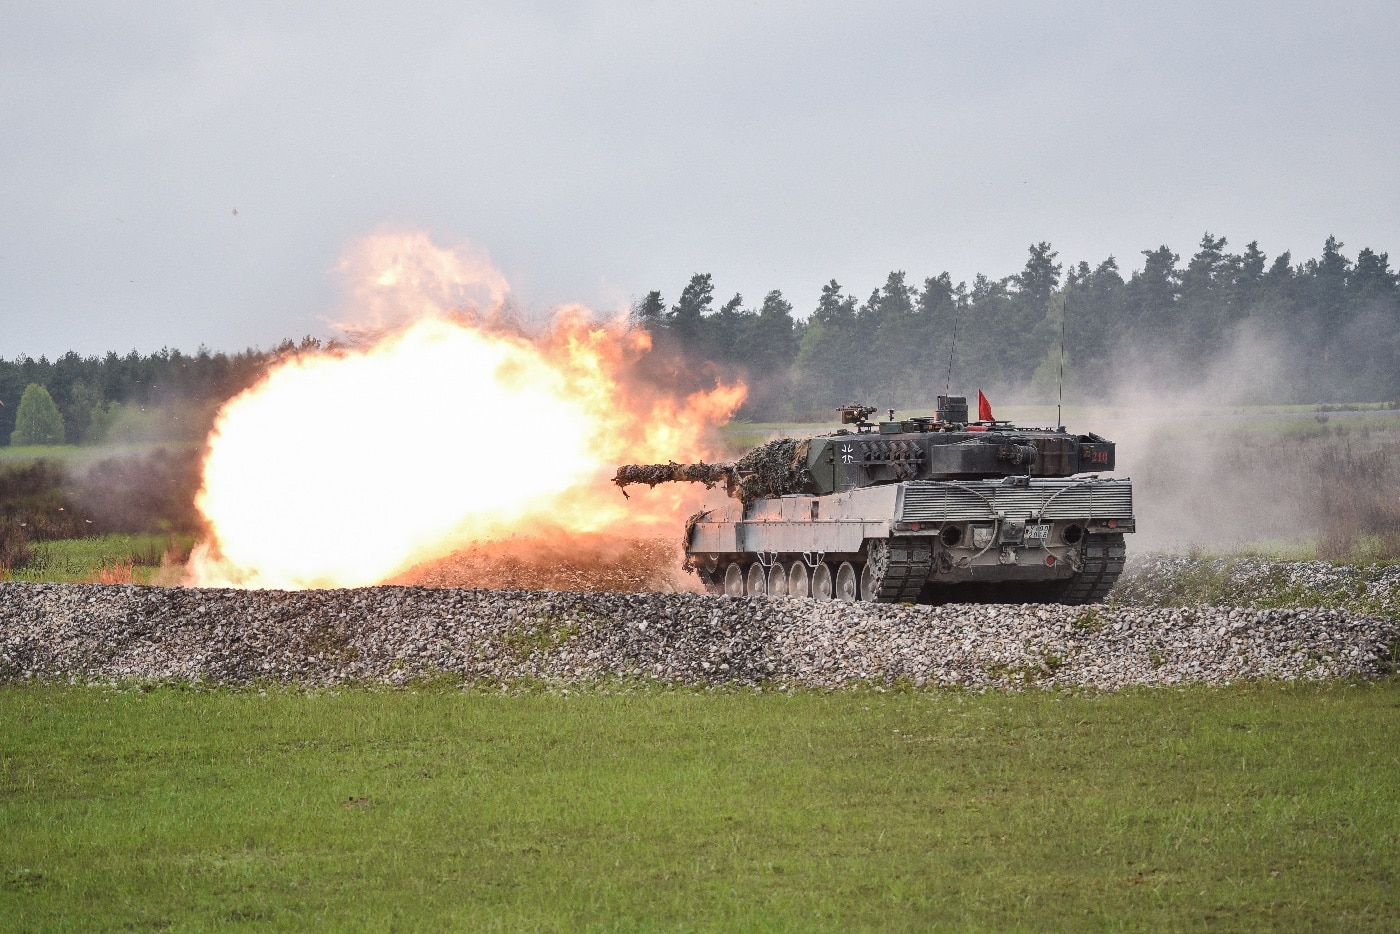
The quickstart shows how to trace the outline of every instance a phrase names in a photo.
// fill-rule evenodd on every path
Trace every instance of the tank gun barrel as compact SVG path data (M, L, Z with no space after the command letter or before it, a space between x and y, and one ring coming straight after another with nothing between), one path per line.
M735 466L726 464L689 463L681 464L671 462L666 464L624 465L619 467L612 481L625 493L625 487L633 484L644 483L651 487L663 482L702 482L708 489L723 483L728 487L735 475Z
M808 442L785 438L771 441L749 452L735 464L675 463L644 465L624 465L618 468L613 481L626 494L625 486L643 482L649 486L667 482L699 482L710 488L723 484L727 494L747 504L761 498L814 491L810 472L807 467Z

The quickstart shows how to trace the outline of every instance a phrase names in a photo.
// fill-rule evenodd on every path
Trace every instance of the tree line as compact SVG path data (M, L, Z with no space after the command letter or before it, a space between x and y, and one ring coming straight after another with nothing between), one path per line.
M1335 237L1327 238L1320 257L1296 263L1288 251L1270 259L1251 241L1241 253L1229 252L1226 238L1206 234L1186 262L1167 246L1142 251L1143 267L1124 275L1114 255L1096 264L1063 264L1048 242L1031 244L1023 270L997 280L978 273L970 286L944 273L918 281L897 270L863 300L833 279L821 288L815 307L801 320L780 291L769 292L755 309L737 294L717 307L711 274L695 274L669 307L660 291L651 291L631 309L634 322L652 333L657 344L682 356L695 383L718 376L745 376L754 389L742 415L757 419L827 416L833 407L855 401L906 408L930 405L950 382L954 393L993 387L1010 401L1054 401L1063 364L1066 400L1081 401L1108 396L1123 382L1146 372L1159 388L1188 390L1225 368L1243 369L1238 378L1257 402L1384 401L1400 399L1400 280L1385 254L1366 247L1350 260Z
M653 374L682 389L712 385L715 378L744 378L752 390L741 416L752 419L829 418L834 407L856 401L904 409L929 408L948 384L956 395L989 388L1007 401L1053 401L1060 382L1062 336L1065 399L1072 402L1109 397L1131 374L1149 373L1159 389L1189 389L1229 366L1245 370L1237 375L1259 402L1371 402L1400 400L1400 278L1384 254L1365 247L1351 260L1334 237L1327 238L1320 256L1296 263L1288 251L1269 259L1254 241L1232 253L1225 238L1207 233L1186 261L1166 246L1143 251L1142 267L1125 275L1112 255L1098 263L1064 264L1048 242L1032 243L1022 270L996 280L979 273L969 286L945 272L920 280L895 270L863 300L833 279L826 283L804 318L778 289L753 306L739 294L719 303L711 274L694 274L672 304L653 290L631 308L634 324L649 331L665 365ZM142 438L199 440L206 435L218 405L256 381L278 358L323 346L311 337L267 350L136 353L0 360L0 444L12 443L27 387L40 386L51 402L31 402L32 417L18 441L60 437L66 444Z
M143 355L133 350L124 356L111 352L102 357L67 353L54 360L23 355L13 360L0 360L0 443L97 443L109 440L201 440L207 433L218 405L254 383L275 360L289 354L322 347L321 342L309 336L297 344L289 340L270 351L250 349L232 355L201 348L193 355L169 348Z

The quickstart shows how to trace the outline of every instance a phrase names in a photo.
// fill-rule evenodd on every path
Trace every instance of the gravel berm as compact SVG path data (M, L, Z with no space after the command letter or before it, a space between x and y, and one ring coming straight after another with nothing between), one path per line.
M1087 687L1110 690L1136 684L1225 683L1249 679L1369 678L1393 672L1400 627L1394 621L1337 610L977 605L925 607L656 593L509 591L398 587L293 592L0 583L0 682L170 680L238 684L261 680L314 685L350 681L397 683L445 674L480 683L532 679L561 684L607 680L824 687L902 681L917 685Z

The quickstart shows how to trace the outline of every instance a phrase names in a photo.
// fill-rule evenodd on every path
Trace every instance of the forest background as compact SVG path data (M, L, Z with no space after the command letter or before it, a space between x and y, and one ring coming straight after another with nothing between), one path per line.
M863 300L834 280L821 287L815 307L803 318L781 291L770 291L754 306L737 294L720 303L711 274L694 274L670 304L661 290L650 291L630 309L634 324L651 331L670 380L687 389L712 385L715 379L743 378L752 390L738 417L752 421L829 420L834 407L856 401L904 410L930 407L947 386L957 395L984 389L1002 402L1053 403L1059 390L1062 340L1065 402L1109 401L1124 382L1150 380L1158 397L1198 385L1223 365L1249 368L1238 383L1245 388L1230 403L1384 402L1400 399L1400 279L1384 253L1363 247L1351 260L1336 237L1328 237L1319 256L1295 264L1289 251L1269 259L1254 241L1232 253L1225 238L1207 233L1186 262L1167 246L1143 251L1143 266L1124 277L1116 258L1065 265L1048 242L1032 244L1023 270L995 280L979 273L969 286L944 272L920 280L899 269ZM268 350L137 353L0 360L0 445L10 444L25 388L43 385L62 414L64 443L203 439L220 404L258 379L277 359L323 346L309 337Z

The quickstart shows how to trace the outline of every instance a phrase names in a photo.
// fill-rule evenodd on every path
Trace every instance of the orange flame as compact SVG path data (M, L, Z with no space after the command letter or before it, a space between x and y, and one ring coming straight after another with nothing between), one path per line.
M499 308L506 281L475 251L439 249L422 235L381 234L357 246L344 268L366 267L352 293L369 325L349 330L382 335L369 347L301 355L277 365L262 381L224 406L210 435L198 505L212 533L190 558L190 583L201 585L295 588L373 584L467 544L534 532L595 532L624 524L669 523L672 531L696 493L679 487L648 499L644 515L608 482L617 463L706 457L708 431L729 418L746 395L743 385L724 385L680 399L631 377L628 368L651 349L648 334L627 330L624 321L598 323L581 305L560 309L544 333L529 337L508 331L489 317L454 312L449 304L473 290Z

